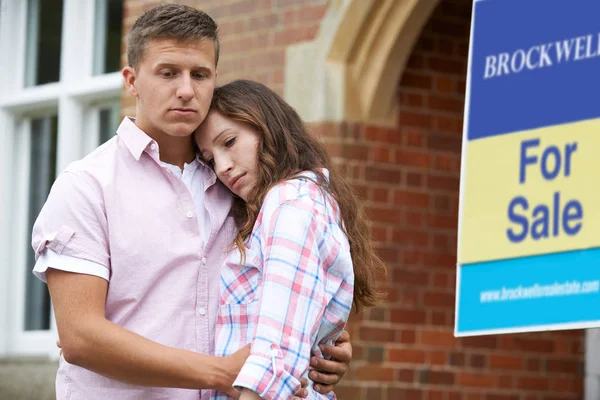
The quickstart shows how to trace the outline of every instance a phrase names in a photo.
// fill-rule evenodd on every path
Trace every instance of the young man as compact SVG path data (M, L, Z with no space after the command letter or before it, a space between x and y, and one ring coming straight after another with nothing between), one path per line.
M198 399L198 389L215 388L237 396L231 385L248 354L248 346L227 358L212 357L218 300L219 270L236 228L229 213L232 199L230 193L217 182L213 172L197 159L190 135L206 117L215 85L219 49L216 23L207 15L191 7L169 4L152 9L137 20L128 37L128 66L123 71L127 92L136 98L136 119L125 118L117 131L118 135L83 159L73 163L59 175L34 226L32 242L37 258L33 273L47 282L52 299L63 353L57 375L57 399ZM326 392L340 379L351 358L351 347L347 341L338 347L328 349L330 354L343 362L319 360L315 367L335 373L310 375Z

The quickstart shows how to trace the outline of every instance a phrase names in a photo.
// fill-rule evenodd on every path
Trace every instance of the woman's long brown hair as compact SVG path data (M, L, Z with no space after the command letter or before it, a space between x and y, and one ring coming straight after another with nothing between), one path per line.
M245 255L245 241L251 233L266 194L276 183L296 177L301 171L312 171L317 177L317 184L326 191L337 201L343 222L341 226L349 241L355 276L353 301L356 311L362 306L374 306L384 297L376 285L376 276L380 273L385 273L385 265L374 251L364 213L348 182L335 169L324 145L309 133L296 111L268 87L256 82L245 80L237 80L215 89L212 101L211 108L232 119L249 125L259 133L258 158L258 181L256 186L248 196L250 200L246 202L237 197L234 202L233 211L238 227L238 233L234 243L242 255ZM329 170L329 180L322 173L321 168Z

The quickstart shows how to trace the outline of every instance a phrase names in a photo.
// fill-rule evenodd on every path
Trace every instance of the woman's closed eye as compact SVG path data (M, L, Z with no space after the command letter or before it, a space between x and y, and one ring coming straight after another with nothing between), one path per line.
M231 138L225 141L224 145L226 146L224 147L232 147L235 142L235 137L234 137L232 138Z

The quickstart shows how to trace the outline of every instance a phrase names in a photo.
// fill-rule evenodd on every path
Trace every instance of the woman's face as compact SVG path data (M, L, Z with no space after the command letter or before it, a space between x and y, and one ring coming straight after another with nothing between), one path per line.
M258 153L259 133L249 125L227 118L217 111L211 110L206 118L195 133L195 140L203 158L214 170L218 177L232 192L248 202L248 195L258 182Z

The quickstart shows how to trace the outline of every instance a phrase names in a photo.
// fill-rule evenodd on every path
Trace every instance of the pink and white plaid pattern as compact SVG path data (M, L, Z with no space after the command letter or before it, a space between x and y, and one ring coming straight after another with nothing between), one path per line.
M308 375L310 353L322 356L318 345L322 343L332 344L345 327L352 306L354 276L348 241L342 230L337 204L330 196L325 194L314 181L316 175L306 172L303 177L278 184L267 195L251 235L246 244L247 249L245 263L241 263L239 251L233 251L221 272L221 295L217 326L215 353L219 357L231 354L247 343L252 343L251 353L233 385L238 388L249 388L265 399L290 399L300 387L299 379ZM309 388L309 399L334 399L336 394L322 395ZM227 395L214 391L210 394L212 399L229 399Z

